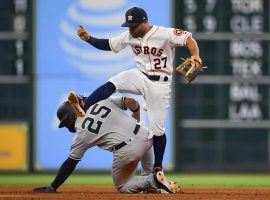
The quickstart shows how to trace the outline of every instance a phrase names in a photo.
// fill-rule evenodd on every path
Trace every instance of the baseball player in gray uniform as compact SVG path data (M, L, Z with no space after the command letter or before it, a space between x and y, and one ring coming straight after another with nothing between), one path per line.
M99 102L90 107L84 115L80 117L77 111L84 102L84 98L78 98L74 92L69 92L69 101L64 102L58 109L57 114L60 121L59 127L66 127L71 132L76 132L72 144L69 156L60 168L55 180L49 186L34 188L34 192L56 192L57 188L66 180L73 171L78 163L82 158L85 152L90 148L96 146L108 151L113 152L112 176L116 189L121 193L137 193L149 188L162 189L169 193L176 193L180 188L174 183L166 179L162 171L152 174L152 161L150 149L153 143L153 139L147 139L149 132L147 128L138 124L139 118L139 105L137 101L131 98L119 97L109 98ZM141 176L135 176L135 172L139 161L144 157L142 164L142 168L147 175ZM132 118L128 113L123 111L127 109L133 111Z

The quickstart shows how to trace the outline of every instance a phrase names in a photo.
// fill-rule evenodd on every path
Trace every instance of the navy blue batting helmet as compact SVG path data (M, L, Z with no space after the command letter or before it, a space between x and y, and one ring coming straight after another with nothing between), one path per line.
M75 127L75 123L77 118L76 113L73 107L67 101L60 105L57 111L57 116L60 121L59 128L66 127L71 132L76 132Z

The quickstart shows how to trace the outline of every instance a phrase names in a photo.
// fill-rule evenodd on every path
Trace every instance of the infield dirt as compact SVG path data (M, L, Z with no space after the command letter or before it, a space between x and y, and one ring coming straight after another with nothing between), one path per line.
M58 193L45 194L43 193L32 193L32 186L0 186L0 199L25 199L29 200L34 199L46 200L55 199L70 199L75 200L79 199L96 200L252 200L265 200L270 199L270 188L266 187L182 187L181 193L173 194L120 194L112 187L104 187L82 186L66 186L59 188Z

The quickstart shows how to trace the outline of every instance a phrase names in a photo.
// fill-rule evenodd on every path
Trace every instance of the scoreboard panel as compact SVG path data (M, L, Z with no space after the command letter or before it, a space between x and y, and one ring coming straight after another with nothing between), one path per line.
M17 77L18 80L25 80L21 78L28 75L32 73L31 67L32 59L32 1L28 0L2 0L0 8L0 47L1 64L0 73L1 77L8 76L14 79Z
M32 43L33 45L32 23L33 19L32 14L32 0L1 0L0 13L0 61L1 59L0 68L0 82L1 96L0 107L2 111L0 115L0 120L22 120L27 121L32 114L32 96L33 58Z
M1 93L0 104L0 124L4 127L9 127L9 129L4 129L11 131L17 126L23 124L23 129L21 133L24 139L23 143L20 143L24 155L22 159L23 165L15 170L24 170L33 171L33 130L34 96L33 85L34 81L33 52L33 10L34 8L32 0L1 0L0 5L0 89ZM18 156L10 154L6 165L11 165L17 160ZM10 139L14 140L18 139L16 135L10 135ZM8 132L2 132L2 134L6 134ZM13 170L10 167L9 170Z
M270 111L270 78L269 74L270 70L269 58L270 54L269 13L269 0L184 0L175 2L175 27L192 32L200 49L200 56L208 67L191 85L187 85L180 75L176 76L174 85L175 93L174 105L175 117L175 147L177 152L175 156L176 169L187 170L263 170L269 170L270 158L270 137L269 133L270 127L269 115ZM180 63L180 58L189 56L188 50L181 49L176 51L176 65Z

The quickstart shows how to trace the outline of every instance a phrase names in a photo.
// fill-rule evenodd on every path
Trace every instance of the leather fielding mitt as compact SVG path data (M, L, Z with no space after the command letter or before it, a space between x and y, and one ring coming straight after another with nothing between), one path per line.
M194 56L189 57L191 58L187 58L185 59L181 58L183 61L183 63L179 65L176 69L176 71L182 74L186 79L188 84L191 84L193 80L197 77L200 72L203 72L204 69L208 67L204 66L203 66L201 58Z

